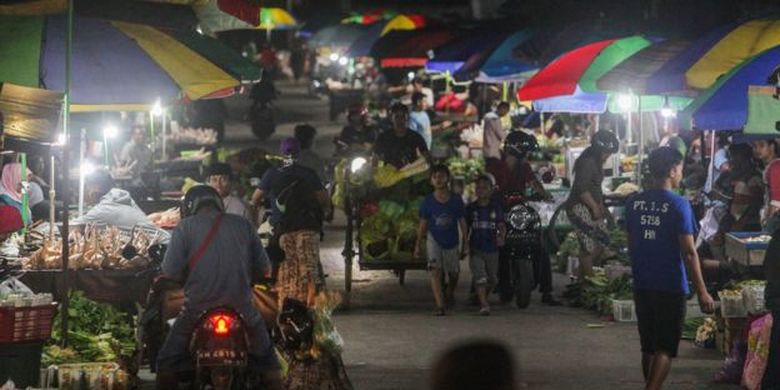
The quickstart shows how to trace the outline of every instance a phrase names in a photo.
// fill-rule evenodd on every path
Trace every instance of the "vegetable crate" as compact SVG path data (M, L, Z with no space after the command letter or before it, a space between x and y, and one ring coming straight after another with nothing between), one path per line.
M635 308L635 304L633 300L618 300L614 299L612 302L613 312L613 316L616 322L636 322L637 318Z
M764 257L768 246L768 242L758 241L748 241L762 235L760 232L731 232L726 234L725 247L726 256L736 262L746 266L762 266L764 261Z
M720 292L718 293L720 300L721 304L720 308L722 317L725 318L742 318L747 317L747 309L745 306L743 297L741 294L733 296Z
M54 319L57 309L57 303L44 306L24 307L0 307L0 343L12 343L26 341L31 341L46 340L50 338Z

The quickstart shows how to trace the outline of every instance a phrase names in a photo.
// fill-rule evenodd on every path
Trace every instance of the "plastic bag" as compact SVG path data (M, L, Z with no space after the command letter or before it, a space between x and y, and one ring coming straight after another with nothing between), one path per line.
M747 350L741 384L745 388L751 390L759 390L766 369L768 358L773 318L771 314L767 314L751 322L748 335Z
M744 364L747 351L747 341L739 339L734 342L733 347L724 362L721 368L714 377L714 381L717 383L722 383L739 384L742 377Z
M0 283L0 295L11 294L13 293L18 294L34 294L32 290L27 286L14 277L9 277Z
M319 294L315 300L314 309L314 342L317 347L333 355L340 355L343 349L344 342L342 337L336 329L333 321L332 314L335 309L341 302L341 297L338 293L330 292L324 292Z

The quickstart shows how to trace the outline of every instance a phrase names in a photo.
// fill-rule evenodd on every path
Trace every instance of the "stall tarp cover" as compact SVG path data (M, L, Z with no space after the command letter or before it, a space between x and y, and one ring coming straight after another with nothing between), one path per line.
M55 92L34 88L20 86L8 83L0 83L0 112L4 116L5 135L22 139L48 143L57 140L55 135L63 99L63 94Z
M748 94L748 119L744 131L747 134L759 134L776 135L780 136L780 100L777 95L778 91L776 87L772 86L750 86Z

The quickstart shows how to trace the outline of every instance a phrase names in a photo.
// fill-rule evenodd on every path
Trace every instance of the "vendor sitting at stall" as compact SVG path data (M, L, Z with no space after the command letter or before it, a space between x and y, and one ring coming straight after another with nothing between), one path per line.
M15 207L7 205L0 205L0 245L4 242L15 232L23 228L23 224L21 215Z
M126 168L129 175L133 177L134 185L142 184L140 175L148 170L152 162L152 152L145 143L146 129L142 126L136 125L131 128L131 139L123 148L120 155L120 164Z
M166 242L170 234L159 229L152 223L144 212L140 209L127 191L119 188L114 188L114 181L109 172L104 170L99 170L87 176L85 183L85 201L89 204L95 204L83 216L74 220L72 224L90 224L115 226L123 230L130 231L135 227L150 231L159 232Z
M18 163L9 163L3 166L2 175L0 178L0 205L7 205L15 207L21 213L25 225L31 224L31 212L28 205L24 205L22 193L22 165Z
M409 110L404 104L396 103L391 108L391 115L393 123L393 129L384 131L377 139L373 152L376 160L381 161L394 166L399 169L406 165L415 161L422 157L428 159L429 153L426 143L422 136L408 128L409 116Z
M217 163L211 165L207 170L207 178L206 183L210 186L217 190L222 198L226 213L242 216L254 224L255 219L248 205L240 198L233 194L233 172L231 166L225 163Z

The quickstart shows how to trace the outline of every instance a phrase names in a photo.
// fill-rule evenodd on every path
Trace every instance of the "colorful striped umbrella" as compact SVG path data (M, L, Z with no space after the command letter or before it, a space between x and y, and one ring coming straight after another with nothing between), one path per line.
M650 45L650 41L640 36L635 36L616 40L604 40L580 47L563 55L541 70L524 84L518 91L518 98L522 101L535 100L559 96L566 96L574 94L578 87L584 92L597 92L596 80L626 59L641 49Z
M427 26L427 21L424 16L417 14L401 14L388 21L385 25L381 33L383 35L395 30L414 30Z
M695 126L700 129L717 130L727 130L740 129L747 123L748 113L748 91L750 86L759 85L775 85L780 59L780 46L776 46L757 55L745 61L720 78L716 83L702 93L683 113L683 119L692 117Z
M230 51L214 39L182 32L167 32L143 25L81 17L77 17L74 26L71 100L74 111L147 110L158 98L167 103L182 98L191 100L232 94L242 83L259 80L259 69L239 55ZM64 67L66 18L60 15L44 17L0 17L0 80L31 87L41 87L55 91L64 91L65 82Z
M689 86L699 89L706 89L713 85L722 76L749 58L776 46L780 45L780 18L754 20L741 24L735 28L719 41L685 73L686 79Z
M341 23L348 24L354 24L367 25L376 23L385 20L389 20L398 15L398 12L394 10L382 8L377 8L379 9L372 10L362 14L356 13L352 13L349 17L342 19Z
M272 30L285 30L294 29L299 26L295 18L283 9L272 7L262 7L250 4L247 0L207 0L204 4L194 4L193 8L204 31L213 32L246 29L265 29L269 35Z
M711 31L694 41L676 40L664 41L647 47L614 68L597 81L597 85L602 90L621 92L631 92L639 94L663 94L690 95L696 93L689 90L685 80L685 72L699 59L737 25L727 25Z

